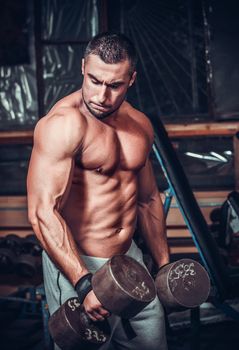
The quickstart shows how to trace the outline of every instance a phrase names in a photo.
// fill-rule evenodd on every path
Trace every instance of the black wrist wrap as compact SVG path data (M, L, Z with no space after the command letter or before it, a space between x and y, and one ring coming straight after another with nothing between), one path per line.
M91 281L93 274L91 273L89 273L85 275L76 283L75 288L76 292L77 292L80 303L82 304L86 296L92 289Z

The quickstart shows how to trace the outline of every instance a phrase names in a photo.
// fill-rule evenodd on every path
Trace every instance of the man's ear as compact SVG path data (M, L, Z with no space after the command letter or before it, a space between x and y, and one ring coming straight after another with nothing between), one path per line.
M132 75L129 83L129 87L131 87L135 81L137 74L137 73L135 70Z
M83 57L82 61L81 72L82 70L82 75L84 75L85 65L85 61Z

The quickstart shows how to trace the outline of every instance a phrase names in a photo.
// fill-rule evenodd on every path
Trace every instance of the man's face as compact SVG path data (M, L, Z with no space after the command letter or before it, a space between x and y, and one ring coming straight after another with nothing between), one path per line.
M102 119L109 116L117 110L125 99L125 96L128 89L133 83L137 73L130 74L130 62L127 60L114 64L107 64L102 61L99 56L91 54L86 58L88 59L82 61L82 73L84 77L82 88L83 99L86 106L92 115L99 119Z

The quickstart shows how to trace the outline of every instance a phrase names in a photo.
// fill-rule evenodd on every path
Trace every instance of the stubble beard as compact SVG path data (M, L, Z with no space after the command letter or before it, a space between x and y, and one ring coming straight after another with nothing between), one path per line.
M125 97L125 95L122 99L122 100L118 106L114 109L109 111L109 112L99 113L92 109L89 104L85 101L83 90L82 91L82 96L84 104L89 112L96 118L100 120L104 119L108 117L117 111L120 107L124 101Z

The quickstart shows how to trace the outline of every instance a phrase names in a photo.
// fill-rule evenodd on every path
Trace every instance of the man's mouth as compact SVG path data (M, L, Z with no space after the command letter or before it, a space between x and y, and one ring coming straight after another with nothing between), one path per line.
M105 105L99 105L92 102L89 104L91 105L93 109L98 110L102 112L104 112L108 111L110 107Z

